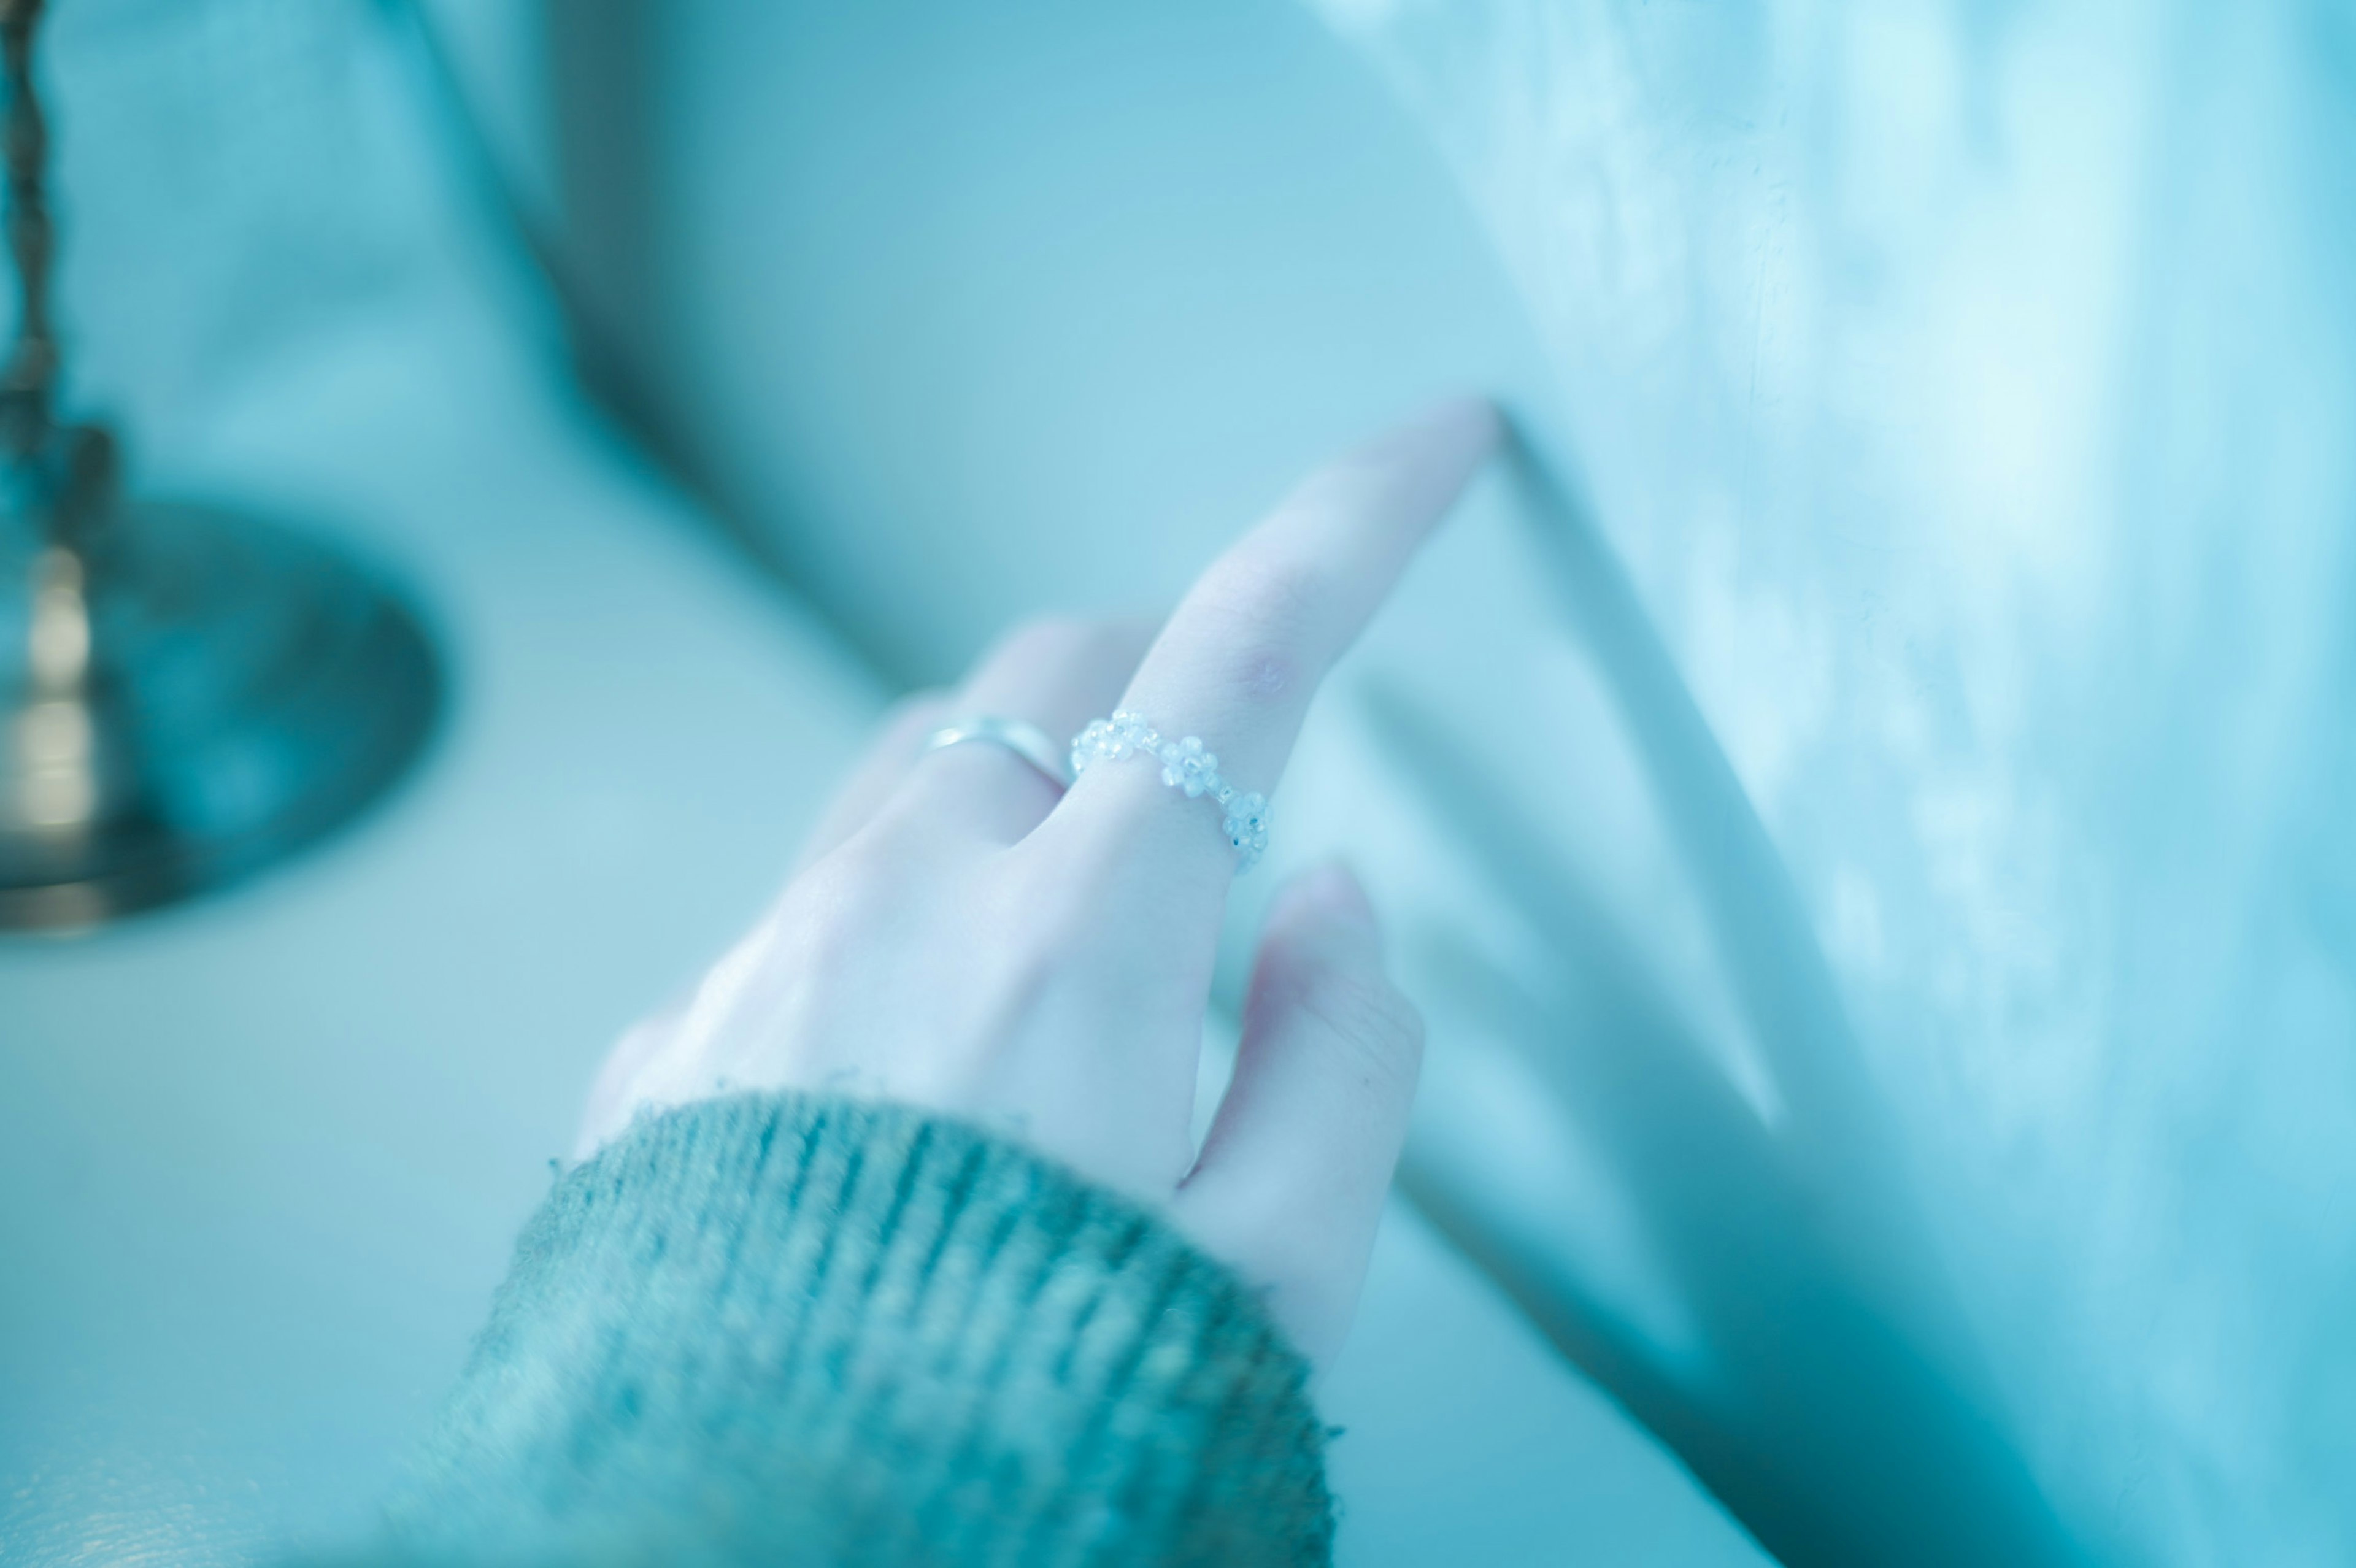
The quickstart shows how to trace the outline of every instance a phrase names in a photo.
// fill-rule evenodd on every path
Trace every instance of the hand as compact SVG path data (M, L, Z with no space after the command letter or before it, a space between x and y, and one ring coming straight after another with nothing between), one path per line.
M1216 936L1236 859L1215 805L1164 786L1156 763L1135 758L1091 767L1066 794L1005 747L974 742L917 754L924 735L954 715L1023 718L1060 741L1119 706L1143 714L1166 736L1199 735L1238 789L1272 790L1315 689L1497 440L1498 416L1485 401L1451 402L1380 437L1315 475L1204 574L1160 632L1115 624L1043 623L1013 634L949 697L925 695L902 704L819 827L803 865L775 905L674 1013L642 1024L617 1045L593 1090L580 1144L584 1157L645 1110L747 1088L805 1089L908 1103L998 1129L1092 1179L1161 1208L1200 1246L1267 1290L1271 1313L1314 1364L1328 1360L1346 1330L1404 1130L1422 1046L1419 1017L1385 976L1376 919L1354 877L1336 866L1303 875L1277 898L1255 960L1233 1079L1199 1154L1189 1131Z

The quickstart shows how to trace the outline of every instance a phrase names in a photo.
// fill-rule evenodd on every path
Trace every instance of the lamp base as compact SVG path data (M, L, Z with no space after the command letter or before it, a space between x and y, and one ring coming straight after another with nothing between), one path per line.
M400 776L430 736L441 699L440 668L420 624L388 585L319 539L248 516L187 504L123 500L70 544L50 544L14 561L31 591L0 602L0 930L83 927L186 898L277 861L359 813Z

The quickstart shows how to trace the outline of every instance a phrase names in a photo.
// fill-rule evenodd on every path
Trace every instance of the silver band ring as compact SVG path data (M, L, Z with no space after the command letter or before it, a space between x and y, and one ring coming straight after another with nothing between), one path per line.
M981 714L958 718L937 728L927 736L921 750L923 753L972 741L992 743L1010 751L1061 789L1068 789L1074 778L1067 763L1067 753L1036 726L1016 718Z

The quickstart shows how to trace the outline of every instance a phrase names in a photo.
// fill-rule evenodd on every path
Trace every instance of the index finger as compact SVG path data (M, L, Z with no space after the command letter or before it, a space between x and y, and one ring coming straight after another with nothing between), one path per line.
M1406 563L1498 442L1503 426L1494 406L1483 398L1445 402L1379 435L1315 473L1203 574L1169 620L1132 677L1121 705L1171 741L1194 736L1216 760L1216 773L1239 793L1272 790L1319 684L1392 589ZM1139 763L1089 768L1056 813L1073 832L1118 831L1130 854L1154 869L1194 877L1222 888L1237 855L1220 835L1218 812L1173 810L1157 767Z

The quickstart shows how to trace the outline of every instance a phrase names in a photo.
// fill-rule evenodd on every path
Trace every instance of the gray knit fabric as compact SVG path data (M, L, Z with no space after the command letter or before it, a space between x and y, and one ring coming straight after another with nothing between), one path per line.
M871 1564L1289 1564L1328 1561L1332 1517L1303 1367L1241 1285L1141 1207L1090 1185L1012 1144L905 1109L795 1095L733 1095L653 1118L562 1181L522 1235L511 1273L416 1477L392 1510L402 1562Z

